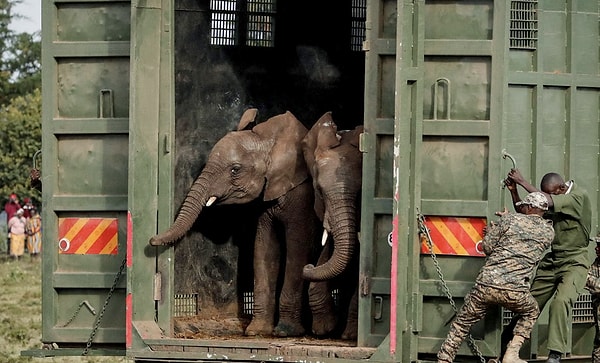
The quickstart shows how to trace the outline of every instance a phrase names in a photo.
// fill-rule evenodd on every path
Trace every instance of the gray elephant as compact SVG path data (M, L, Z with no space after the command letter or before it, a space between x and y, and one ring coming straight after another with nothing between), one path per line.
M362 154L359 149L359 138L364 126L358 126L353 130L338 131L330 112L323 115L311 129L303 140L303 153L311 174L315 191L315 211L322 222L325 234L323 241L325 245L316 266L308 265L304 267L303 276L311 282L309 288L309 303L313 316L312 332L317 335L335 334L334 330L339 326L345 328L340 336L344 339L357 339L357 321L358 299L357 295L359 246L358 235L360 220L360 203L362 183ZM336 314L331 291L337 289L340 315ZM332 239L334 243L327 243L327 239Z
M302 277L303 266L309 262L314 248L313 242L318 222L313 208L314 194L300 144L308 130L289 112L275 116L249 130L247 126L255 121L257 109L250 109L243 114L237 130L228 133L215 144L201 173L193 183L171 227L166 231L151 238L149 243L155 246L172 244L182 237L192 226L204 208L216 205L248 203L262 198L254 248L254 300L252 320L245 330L246 335L300 336L306 332L302 322L302 301L305 281ZM277 292L278 279L283 273L283 284L278 297ZM280 262L280 252L286 253L284 266Z

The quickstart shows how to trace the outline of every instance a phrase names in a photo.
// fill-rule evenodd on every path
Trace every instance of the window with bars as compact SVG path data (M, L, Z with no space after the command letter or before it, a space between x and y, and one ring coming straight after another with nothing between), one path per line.
M537 45L538 20L537 13L537 8L538 0L511 0L510 5L510 48L515 49L520 49L535 50Z
M276 8L274 0L210 0L211 22L211 45L232 46L241 45L263 47L274 47L274 28Z
M210 0L211 24L210 45L225 46L235 46L242 45L254 47L274 47L276 0ZM365 31L367 0L352 0L352 12L350 22L350 48L354 51L362 51L362 44L365 39Z
M356 51L362 51L362 44L365 39L366 17L366 0L352 0L351 32L351 50Z

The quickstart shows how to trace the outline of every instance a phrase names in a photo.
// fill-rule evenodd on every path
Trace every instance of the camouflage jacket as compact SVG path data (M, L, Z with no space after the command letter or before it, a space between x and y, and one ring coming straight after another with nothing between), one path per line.
M483 250L487 256L485 264L480 271L475 282L484 285L506 290L521 291L528 291L533 271L541 259L545 251L549 248L554 237L554 230L552 226L552 222L537 215L528 215L517 213L509 213L502 216L498 222L492 222L487 228L487 232L482 242Z
M596 296L600 295L600 257L597 257L591 266L588 272L586 283L586 288L591 294Z

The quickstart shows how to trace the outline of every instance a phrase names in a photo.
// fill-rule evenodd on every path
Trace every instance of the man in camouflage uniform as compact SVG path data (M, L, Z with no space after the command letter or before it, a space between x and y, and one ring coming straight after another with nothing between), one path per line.
M541 218L548 209L548 201L543 193L535 192L526 196L520 203L523 213L508 213L506 209L502 212L496 213L501 216L498 222L492 222L485 230L482 246L487 258L475 281L475 285L465 298L464 303L451 325L450 330L437 355L438 363L448 363L453 361L458 350L473 325L484 317L490 306L499 305L521 315L513 331L514 337L508 344L503 363L526 363L518 355L522 343L528 338L540 312L537 302L529 292L531 278L534 269L541 259L543 254L549 247L554 237L554 232L551 222Z
M523 212L516 204L520 201L517 185L523 187L528 193L541 191L547 197L549 210L544 216L553 221L555 236L550 249L541 260L531 283L531 292L542 312L548 306L548 334L546 346L549 352L546 363L560 363L563 354L568 353L571 345L569 332L572 327L571 321L573 305L584 288L588 271L591 263L588 250L592 225L592 204L586 190L572 180L566 181L560 174L553 172L547 173L542 177L539 190L523 178L519 170L514 168L509 172L505 181L517 212ZM502 349L512 337L512 331L517 318L516 314L511 321L503 330L501 340Z
M600 363L600 322L599 318L600 314L600 233L596 238L596 254L597 256L590 268L588 272L585 288L591 293L593 313L595 325L595 336L593 344L592 357L592 363Z

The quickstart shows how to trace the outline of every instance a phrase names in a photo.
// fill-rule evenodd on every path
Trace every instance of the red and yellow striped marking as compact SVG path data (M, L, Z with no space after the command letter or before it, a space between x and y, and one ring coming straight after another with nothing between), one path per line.
M88 255L99 254L107 254L116 255L118 243L118 223L116 218L59 218L59 227L58 231L59 241L59 254L84 254Z
M483 228L487 223L485 218L442 217L434 216L425 217L425 222L432 240L433 250L436 254L447 255L484 256L483 252L477 248L479 242L483 237ZM430 253L429 246L424 238L421 244L421 253L426 254Z

